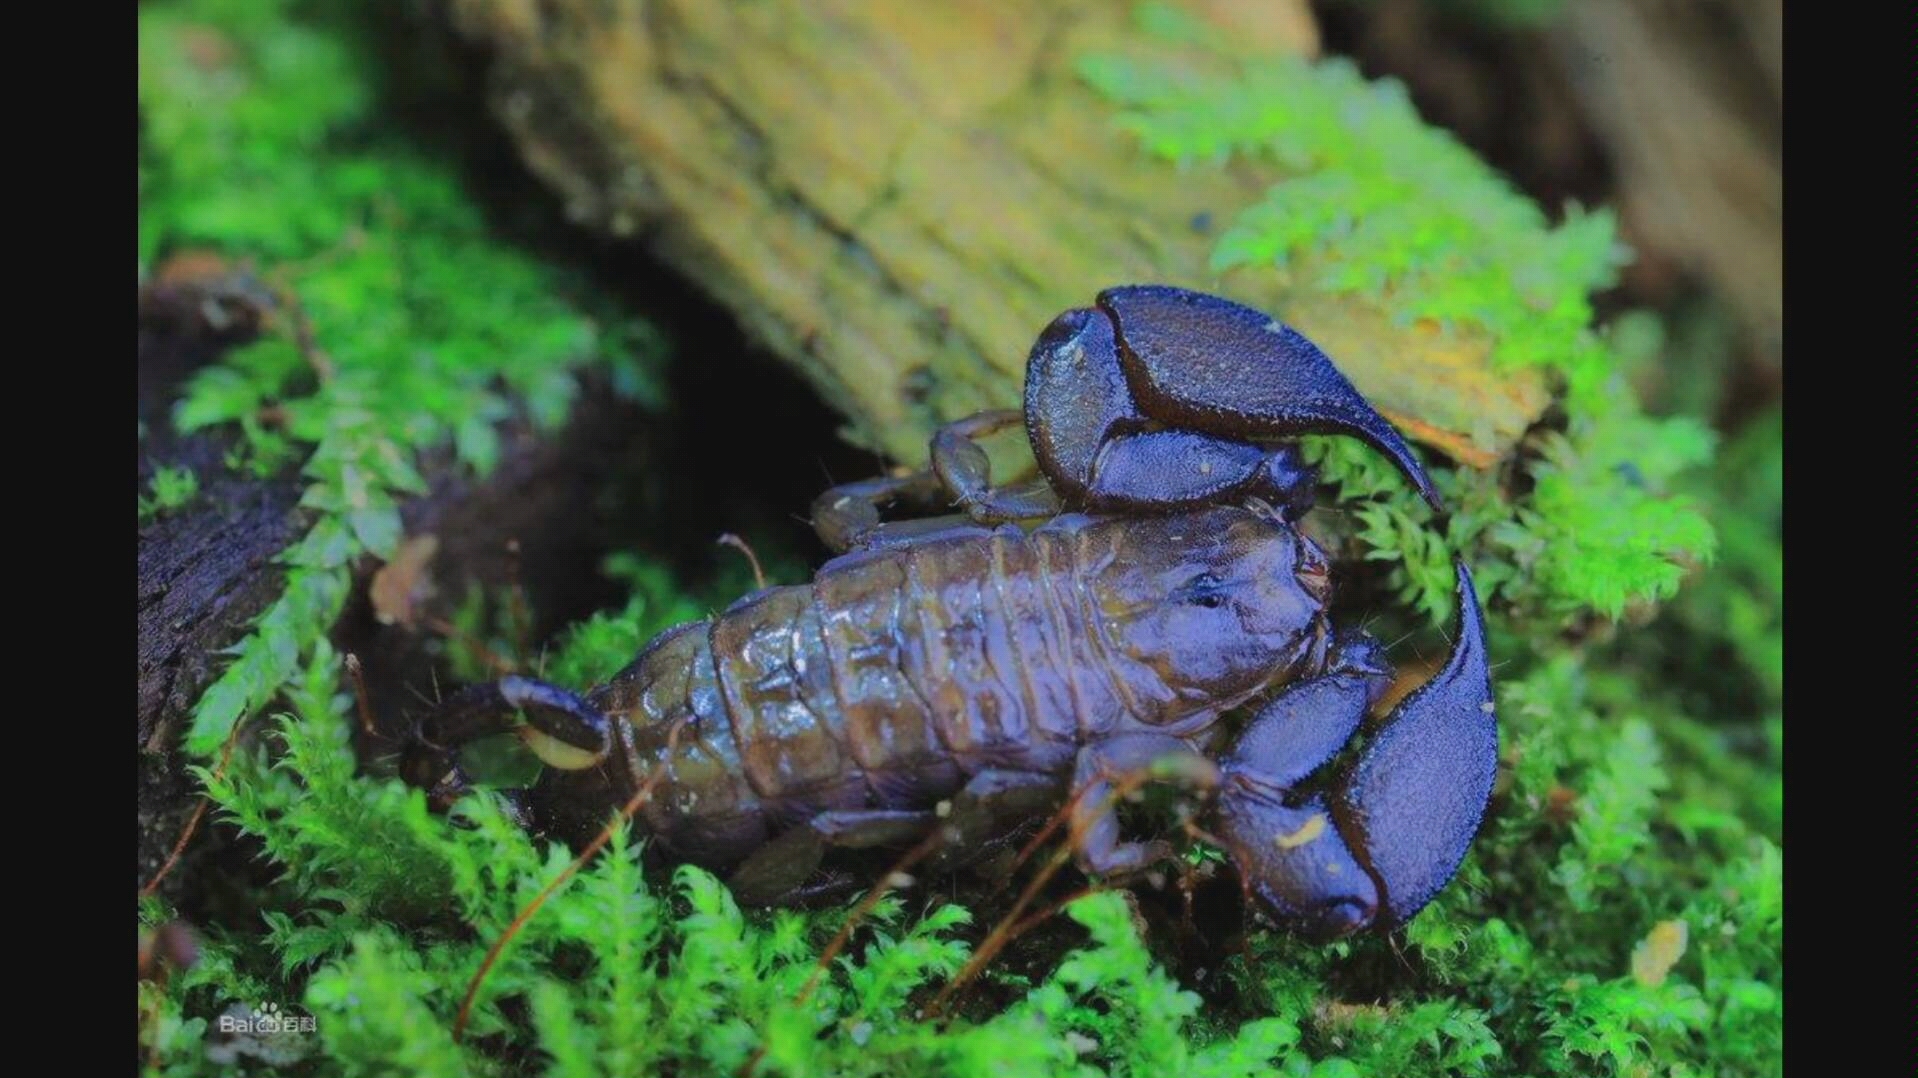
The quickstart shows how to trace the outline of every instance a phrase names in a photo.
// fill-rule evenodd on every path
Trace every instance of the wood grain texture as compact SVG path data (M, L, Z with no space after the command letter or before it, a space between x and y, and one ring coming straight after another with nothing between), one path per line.
M615 0L446 0L457 27L490 52L493 105L527 160L581 223L642 241L734 312L748 332L796 367L850 421L849 438L916 464L935 425L980 409L1016 404L1028 347L1050 318L1115 283L1165 282L1214 291L1275 313L1321 343L1366 395L1411 436L1475 466L1492 465L1549 403L1537 373L1493 374L1486 340L1398 325L1377 301L1296 290L1270 269L1218 275L1206 267L1217 229L1280 177L1270 166L1247 161L1181 170L1150 159L1111 122L1112 109L1073 74L1074 57L1137 43L1125 3L958 2ZM1187 9L1227 30L1227 46L1165 45L1194 72L1211 72L1280 50L1310 55L1317 47L1316 27L1303 1L1210 0Z

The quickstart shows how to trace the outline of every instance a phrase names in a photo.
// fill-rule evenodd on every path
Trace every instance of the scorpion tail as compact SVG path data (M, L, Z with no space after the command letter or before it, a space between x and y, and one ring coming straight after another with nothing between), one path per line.
M1397 706L1338 789L1331 806L1340 831L1355 845L1383 892L1384 913L1394 924L1406 922L1429 902L1455 873L1478 830L1492 790L1498 759L1498 735L1479 605L1470 573L1461 561L1457 565L1458 634L1444 668Z
M611 748L609 721L581 697L559 687L523 676L509 675L495 681L471 686L450 697L420 724L402 757L401 772L406 781L423 788L441 791L440 801L449 801L464 792L465 780L457 765L458 750L465 744L499 734L515 731L546 765L564 770L577 770L597 765ZM524 714L524 726L517 720Z

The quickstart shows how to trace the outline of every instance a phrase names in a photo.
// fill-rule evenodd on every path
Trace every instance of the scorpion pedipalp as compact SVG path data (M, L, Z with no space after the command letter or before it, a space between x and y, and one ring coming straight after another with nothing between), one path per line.
M1111 288L1099 294L1096 304L1116 325L1119 360L1140 413L1162 424L1227 439L1282 437L1311 433L1341 434L1359 438L1387 455L1436 510L1444 508L1431 480L1405 441L1319 348L1298 331L1257 310L1215 296L1167 286L1139 285ZM1160 462L1167 470L1181 470L1185 461L1169 454Z
M1342 783L1332 807L1341 829L1355 841L1383 888L1386 906L1394 923L1403 923L1424 907L1455 874L1479 828L1497 775L1499 740L1479 603L1470 573L1462 561L1455 563L1458 632L1445 666L1397 706Z
M1225 779L1215 811L1217 833L1228 843L1246 888L1277 915L1318 936L1337 937L1377 923L1402 924L1421 909L1454 874L1479 827L1497 766L1497 734L1477 600L1469 573L1460 562L1458 572L1459 634L1443 669L1397 706L1346 773L1333 776L1329 795L1301 792L1301 784L1337 756L1391 679L1371 640L1359 636L1341 642L1322 676L1294 684L1261 708L1238 740L1224 766Z
M1064 508L1095 512L1164 512L1255 496L1269 500L1295 521L1313 505L1317 474L1289 439L1302 434L1337 434L1359 438L1388 456L1434 509L1444 509L1429 475L1403 438L1311 340L1267 314L1220 297L1164 285L1131 285L1101 291L1094 307L1068 310L1046 327L1028 355L1022 416L1044 483L1037 487L993 487L983 454L972 441L1017 422L1020 412L989 411L947 425L932 440L932 470L955 504L980 524L1030 519Z

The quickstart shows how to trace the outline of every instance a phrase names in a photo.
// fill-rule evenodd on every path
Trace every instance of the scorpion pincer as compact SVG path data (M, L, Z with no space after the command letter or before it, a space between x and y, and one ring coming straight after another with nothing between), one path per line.
M648 775L658 782L637 820L659 852L724 872L740 901L796 902L833 884L821 867L832 848L904 847L941 828L943 857L958 858L1068 804L1076 859L1089 875L1126 878L1173 854L1165 839L1125 840L1110 795L1142 771L1195 793L1198 826L1223 847L1248 892L1279 920L1318 939L1405 923L1449 881L1475 837L1495 779L1498 741L1479 605L1465 565L1456 564L1457 632L1443 669L1393 708L1349 765L1333 766L1392 679L1382 646L1365 634L1331 625L1329 560L1294 524L1313 502L1315 477L1289 438L1305 432L1354 435L1387 454L1436 508L1440 499L1413 452L1314 345L1270 316L1216 297L1157 285L1104 291L1094 307L1065 313L1041 334L1028 361L1024 411L986 412L947 426L933 438L929 470L835 487L814 503L815 526L837 555L807 585L763 588L710 619L669 629L607 683L582 695L526 677L508 677L459 692L422 723L401 765L442 806L468 790L457 750L472 739L516 730L549 767L532 788L507 794L529 827L574 840L597 829ZM977 438L1023 421L1039 469L1030 479L995 487Z

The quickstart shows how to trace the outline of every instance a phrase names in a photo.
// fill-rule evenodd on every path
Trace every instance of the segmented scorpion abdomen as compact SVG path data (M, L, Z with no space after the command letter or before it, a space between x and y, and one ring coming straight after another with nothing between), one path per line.
M670 629L588 700L614 720L616 785L627 790L659 764L664 776L641 816L655 840L685 858L718 865L735 860L787 826L832 809L925 807L957 791L969 775L990 767L1059 773L1068 769L1079 746L1121 719L1124 707L1079 580L1081 566L1100 557L1099 522L1074 515L1028 534L1014 526L962 530L934 541L849 554L826 564L810 585L769 588L745 597L712 619ZM680 726L676 749L662 761L674 725Z

